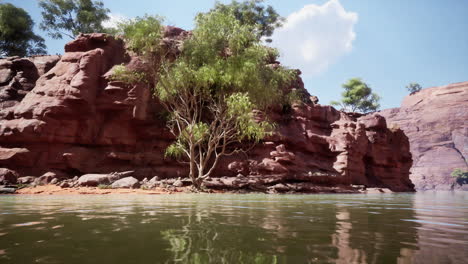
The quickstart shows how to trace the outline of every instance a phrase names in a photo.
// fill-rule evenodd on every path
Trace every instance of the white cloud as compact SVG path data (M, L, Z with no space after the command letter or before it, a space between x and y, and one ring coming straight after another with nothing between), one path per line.
M353 26L357 23L358 17L357 13L346 11L338 0L331 0L322 5L317 5L313 4L304 6L302 9L289 15L283 27L276 30L272 38L273 40L272 46L279 49L281 55L280 59L282 63L293 68L299 68L305 76L318 75L324 71L342 56L352 50L354 40L356 36Z
M119 22L122 22L128 18L120 14L116 13L111 13L107 16L109 16L109 19L105 21L103 21L102 26L106 28L116 28Z

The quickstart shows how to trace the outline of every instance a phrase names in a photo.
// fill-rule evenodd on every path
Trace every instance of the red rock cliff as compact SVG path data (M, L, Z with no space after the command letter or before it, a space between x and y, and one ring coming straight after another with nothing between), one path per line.
M446 190L464 188L465 186L457 184L455 179L449 175L455 168L468 169L467 163L468 157L468 81L444 86L428 88L405 97L400 108L388 109L379 113L386 117L389 123L393 123L399 126L409 138L414 164L411 170L411 179L418 189L424 190L429 189Z
M152 97L150 89L139 85L129 86L109 79L114 65L135 62L127 54L121 41L103 34L82 35L66 45L64 54L56 65L38 78L33 89L15 104L6 105L0 112L0 166L14 170L24 176L29 175L38 176L48 171L58 171L71 177L88 173L104 173L133 170L134 176L140 179L157 175L162 178L187 176L187 168L172 160L164 159L164 151L172 139L158 115L160 107ZM277 132L245 155L226 158L220 165L216 175L232 177L211 180L207 185L215 186L238 187L258 184L275 188L279 191L312 189L315 185L346 186L357 184L378 187L387 187L396 191L412 191L413 186L409 179L409 172L412 162L407 138L401 130L389 130L383 117L376 115L357 117L340 112L329 106L309 104L293 105L291 111L271 113L271 118L278 123ZM164 42L175 47L186 34L184 30L168 28ZM304 89L300 78L291 84L291 88Z

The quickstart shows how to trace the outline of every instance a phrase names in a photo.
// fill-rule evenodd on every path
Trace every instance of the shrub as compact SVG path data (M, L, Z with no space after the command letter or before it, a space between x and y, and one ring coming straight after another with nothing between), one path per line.
M452 172L451 175L452 177L456 178L457 183L461 184L466 184L468 181L468 170L466 169L455 168Z
M422 89L421 85L420 85L417 83L411 83L406 86L406 87L408 91L412 94L418 92Z

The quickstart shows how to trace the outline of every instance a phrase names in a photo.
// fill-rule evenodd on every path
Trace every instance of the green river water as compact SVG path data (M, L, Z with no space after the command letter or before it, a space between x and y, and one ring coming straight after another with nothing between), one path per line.
M61 195L42 196L10 195L0 196L0 264L45 263L215 263L468 263L468 193L439 193L427 192L414 194L310 195L214 194L73 196Z

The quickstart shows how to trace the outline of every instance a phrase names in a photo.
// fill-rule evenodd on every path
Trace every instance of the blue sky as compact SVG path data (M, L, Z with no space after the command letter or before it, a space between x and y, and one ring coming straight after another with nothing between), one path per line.
M405 86L410 82L419 82L424 88L468 80L468 0L394 0L390 1L358 0L267 0L282 16L289 17L286 27L275 32L273 46L279 48L287 67L302 69L306 88L310 93L319 97L320 103L325 104L340 97L342 83L353 77L362 77L382 98L382 109L399 106L402 99L407 93ZM167 23L187 29L193 28L193 18L197 13L209 10L214 4L215 0L127 0L123 1L103 0L115 18L140 16L146 13L165 16ZM37 26L42 18L36 0L2 0L23 8L30 13ZM36 32L44 37L50 54L63 53L63 46L70 39L52 40L37 28Z

